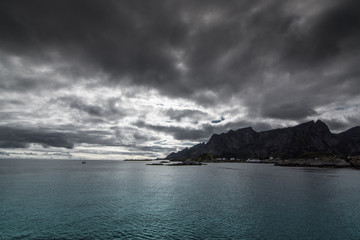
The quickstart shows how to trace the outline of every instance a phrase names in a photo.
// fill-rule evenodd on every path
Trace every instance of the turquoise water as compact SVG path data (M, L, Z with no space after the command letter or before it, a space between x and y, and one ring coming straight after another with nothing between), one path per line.
M180 166L176 167L156 166L146 166L144 162L98 161L88 161L86 165L78 161L8 160L0 160L0 239L278 239L360 239L360 171L347 169L286 168L260 164L233 163L211 164L204 166Z

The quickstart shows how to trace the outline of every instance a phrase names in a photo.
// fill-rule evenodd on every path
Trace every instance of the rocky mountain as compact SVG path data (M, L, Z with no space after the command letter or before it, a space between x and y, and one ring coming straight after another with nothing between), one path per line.
M212 135L208 142L196 145L190 148L186 148L179 152L168 155L166 159L175 160L193 158L205 154L212 154L219 157L247 159L245 158L266 158L270 157L291 158L313 156L336 155L355 155L360 154L360 127L355 127L341 133L337 134L332 133L324 122L319 120L315 122L311 121L292 127L271 130L259 132L254 131L251 127L239 129L235 131L231 130L226 133Z

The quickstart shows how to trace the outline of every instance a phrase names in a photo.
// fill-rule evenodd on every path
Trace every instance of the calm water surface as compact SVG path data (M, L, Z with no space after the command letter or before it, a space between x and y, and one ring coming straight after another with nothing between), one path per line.
M144 162L98 161L88 161L86 165L78 161L9 160L0 160L0 239L277 239L360 239L360 171L349 169L286 168L269 165L237 163L210 164L206 166L180 166L176 167L156 166L146 166Z

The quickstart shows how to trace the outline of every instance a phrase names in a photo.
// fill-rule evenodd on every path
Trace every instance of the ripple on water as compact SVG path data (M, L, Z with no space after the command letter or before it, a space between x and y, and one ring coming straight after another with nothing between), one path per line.
M75 161L52 161L9 162L3 161L0 166L0 239L271 239L360 239L360 207L358 203L360 199L360 172L347 169L337 169L325 170L302 168L282 168L269 165L241 164L211 164L201 167L148 167L143 163L94 161L83 166Z

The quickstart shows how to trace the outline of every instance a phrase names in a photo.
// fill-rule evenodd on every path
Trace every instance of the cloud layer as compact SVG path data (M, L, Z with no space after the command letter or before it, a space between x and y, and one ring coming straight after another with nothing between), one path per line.
M96 152L110 153L118 152L121 156L125 152L132 156L162 156L183 146L206 140L211 134L252 125L257 130L293 125L304 121L320 118L327 122L332 130L339 131L359 124L360 88L360 71L358 67L360 60L360 3L354 0L336 1L297 0L293 1L278 0L234 1L191 1L163 0L157 1L67 0L57 1L35 0L5 0L0 2L0 116L1 120L0 147L6 150L0 155L14 154L21 148L35 149L33 144L55 151L83 151L84 155Z

